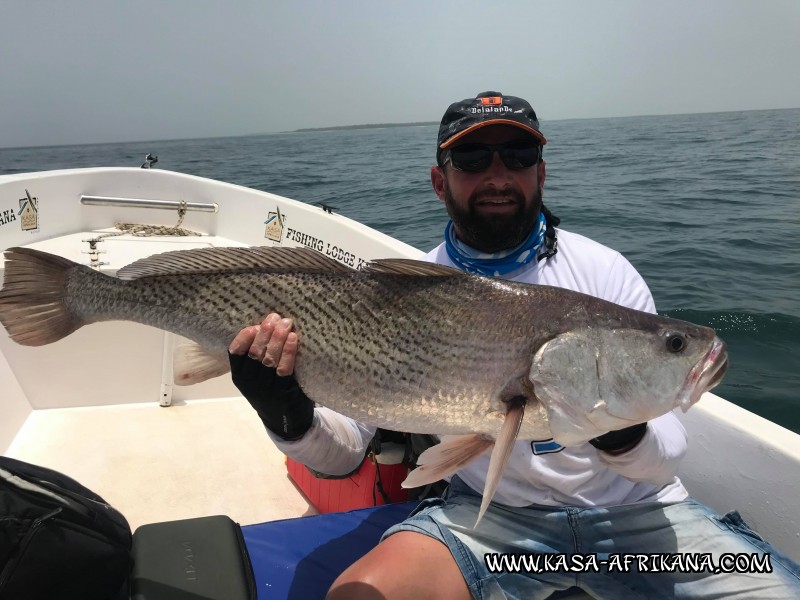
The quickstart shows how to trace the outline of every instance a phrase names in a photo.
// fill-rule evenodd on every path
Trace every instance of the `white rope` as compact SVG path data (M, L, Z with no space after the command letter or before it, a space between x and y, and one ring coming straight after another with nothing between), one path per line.
M201 236L201 233L186 229L181 227L183 221L186 213L187 204L185 200L181 200L178 212L178 221L175 226L171 227L167 226L130 223L115 223L114 227L120 231L96 236L98 240L109 237L119 236L127 234L139 237L162 236Z

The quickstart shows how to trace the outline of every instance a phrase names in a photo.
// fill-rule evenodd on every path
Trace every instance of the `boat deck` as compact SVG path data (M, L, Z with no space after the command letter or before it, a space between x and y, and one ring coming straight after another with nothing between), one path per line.
M275 447L252 408L241 397L179 402L167 408L154 403L35 410L28 417L7 453L11 457L55 469L77 480L100 495L127 518L132 528L147 523L224 513L243 525L317 513L287 475L284 455Z

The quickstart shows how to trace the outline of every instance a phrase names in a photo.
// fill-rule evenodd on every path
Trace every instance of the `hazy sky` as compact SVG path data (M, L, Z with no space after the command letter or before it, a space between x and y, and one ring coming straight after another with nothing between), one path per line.
M193 0L127 1L113 0L0 0L0 147L217 136L284 131L299 128L387 122L438 121L449 103L489 89L529 99L542 120L573 118L800 107L800 0L483 0L479 1Z

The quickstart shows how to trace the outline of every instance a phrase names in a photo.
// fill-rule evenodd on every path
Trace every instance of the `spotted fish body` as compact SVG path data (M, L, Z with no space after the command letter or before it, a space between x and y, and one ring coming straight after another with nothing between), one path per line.
M648 420L679 406L687 408L720 379L726 362L724 346L710 329L630 309L569 290L484 278L430 263L396 259L377 261L357 272L308 249L264 248L221 248L173 252L144 259L119 270L116 279L55 256L25 248L8 249L4 285L0 295L0 320L16 342L29 345L49 344L88 323L111 320L131 320L183 335L200 345L192 366L176 369L178 383L192 383L227 371L227 347L238 332L274 311L293 320L301 342L295 372L300 385L313 400L350 417L382 428L419 433L474 434L493 439L505 435L511 439L554 439L562 443L580 443L607 431ZM668 344L677 337L684 346L677 352Z

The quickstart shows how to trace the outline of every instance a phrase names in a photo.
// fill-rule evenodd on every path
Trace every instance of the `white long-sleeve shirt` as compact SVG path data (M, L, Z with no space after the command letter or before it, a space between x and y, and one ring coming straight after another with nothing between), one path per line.
M565 448L549 440L516 442L493 502L512 506L541 505L558 506L607 506L649 501L674 502L685 498L689 495L675 474L687 448L686 432L676 416L671 412L649 422L646 436L631 450L617 457L601 452L589 444ZM540 262L529 263L503 278L528 283L555 286L581 292L634 309L656 313L652 296L645 282L629 262L619 253L580 235L558 230L558 254ZM278 448L288 456L318 471L335 475L346 474L358 467L376 429L325 408L316 407L311 429L300 440L288 442L270 433ZM489 459L487 453L460 470L457 476L480 494L484 488ZM421 260L453 266L442 243Z

